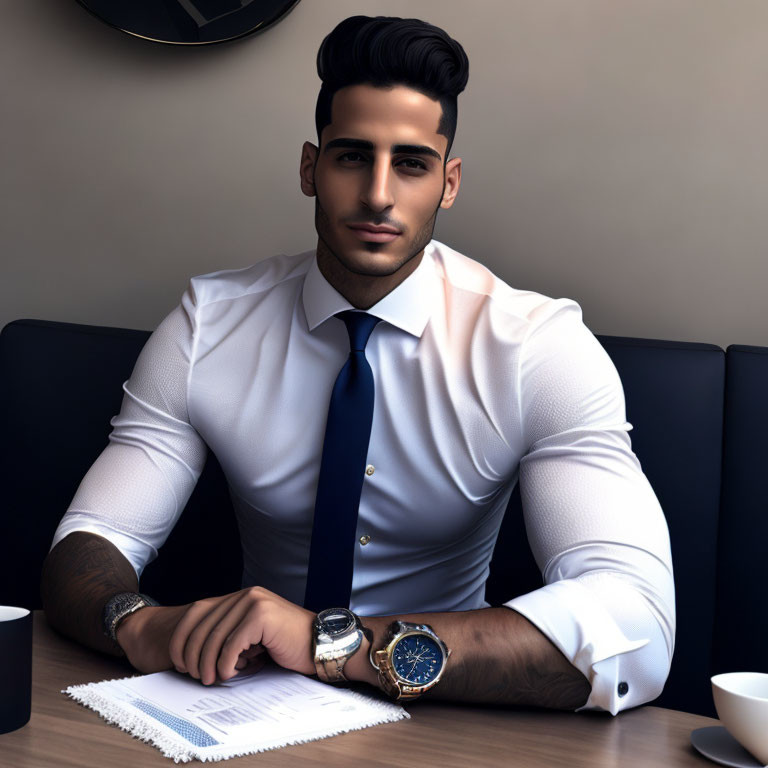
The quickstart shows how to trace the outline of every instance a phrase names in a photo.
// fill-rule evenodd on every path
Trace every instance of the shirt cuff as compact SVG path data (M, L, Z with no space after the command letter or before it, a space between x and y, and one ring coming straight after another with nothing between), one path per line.
M573 580L562 580L544 586L539 589L508 601L504 605L520 613L538 628L590 682L592 689L586 704L576 710L603 709L614 715L625 706L622 699L628 692L627 683L618 680L619 673L618 656L634 651L647 645L650 639L629 640L608 611L586 587Z

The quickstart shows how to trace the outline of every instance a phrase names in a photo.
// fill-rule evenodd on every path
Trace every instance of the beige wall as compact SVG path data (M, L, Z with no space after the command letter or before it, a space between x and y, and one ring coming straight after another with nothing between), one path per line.
M319 83L313 66L319 41L342 18L357 13L417 16L442 26L465 45L470 61L470 85L459 101L459 129L453 151L464 159L464 177L457 205L439 216L435 237L483 262L513 286L578 300L594 332L707 342L768 345L768 236L768 4L763 0L476 0L303 0L283 22L263 35L220 46L178 48L136 40L100 24L73 0L0 0L4 24L0 54L2 279L0 283L0 325L20 316L151 329L177 303L190 275L245 265L278 252L295 252L315 246L311 200L299 193L298 166L301 142L314 139L313 108Z

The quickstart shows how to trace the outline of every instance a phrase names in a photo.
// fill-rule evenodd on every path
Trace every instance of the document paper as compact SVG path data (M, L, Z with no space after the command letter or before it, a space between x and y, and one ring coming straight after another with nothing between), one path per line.
M170 671L68 687L62 692L99 713L105 720L160 749L163 754L177 762L221 760L317 739L410 717L402 707L361 693L333 686L272 665L257 672L206 686L190 676Z

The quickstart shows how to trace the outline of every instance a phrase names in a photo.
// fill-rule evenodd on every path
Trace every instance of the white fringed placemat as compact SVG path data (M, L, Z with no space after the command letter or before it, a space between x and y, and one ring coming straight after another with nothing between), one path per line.
M176 762L221 760L319 739L409 717L402 707L361 693L325 684L310 678L273 666L255 673L208 686L191 677L170 671L68 687L61 691L139 739L151 744Z

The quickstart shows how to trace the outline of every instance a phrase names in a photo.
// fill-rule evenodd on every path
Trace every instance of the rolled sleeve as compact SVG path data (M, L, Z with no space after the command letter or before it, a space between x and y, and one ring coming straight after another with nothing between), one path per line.
M123 384L124 395L120 412L111 421L112 428L108 444L85 475L54 534L51 549L71 532L82 531L100 535L112 542L130 562L139 578L146 565L155 559L182 512L202 471L207 455L207 446L190 422L187 407L187 389L194 346L194 297L187 291L180 306L168 315L144 346L129 380Z
M537 324L526 343L521 364L521 423L529 448L520 463L520 483L526 527L532 551L546 586L504 604L532 621L591 683L591 695L582 709L598 709L613 713L650 701L660 694L668 674L674 645L675 623L674 588L668 530L661 507L631 448L621 382L610 358L582 322L578 305L565 301Z
M648 610L638 602L637 594L630 588L623 585L616 586L616 599L627 601L621 610L611 610L577 580L563 580L509 601L505 605L523 615L541 631L585 677L591 685L591 692L587 702L576 710L605 710L615 715L621 710L640 705L658 696L666 679L670 660L660 627Z
M91 512L80 513L68 510L56 530L50 549L52 549L69 534L75 532L84 532L96 534L110 541L128 560L134 569L139 581L146 565L153 561L158 556L158 550L145 540L127 534L111 525L101 521Z

